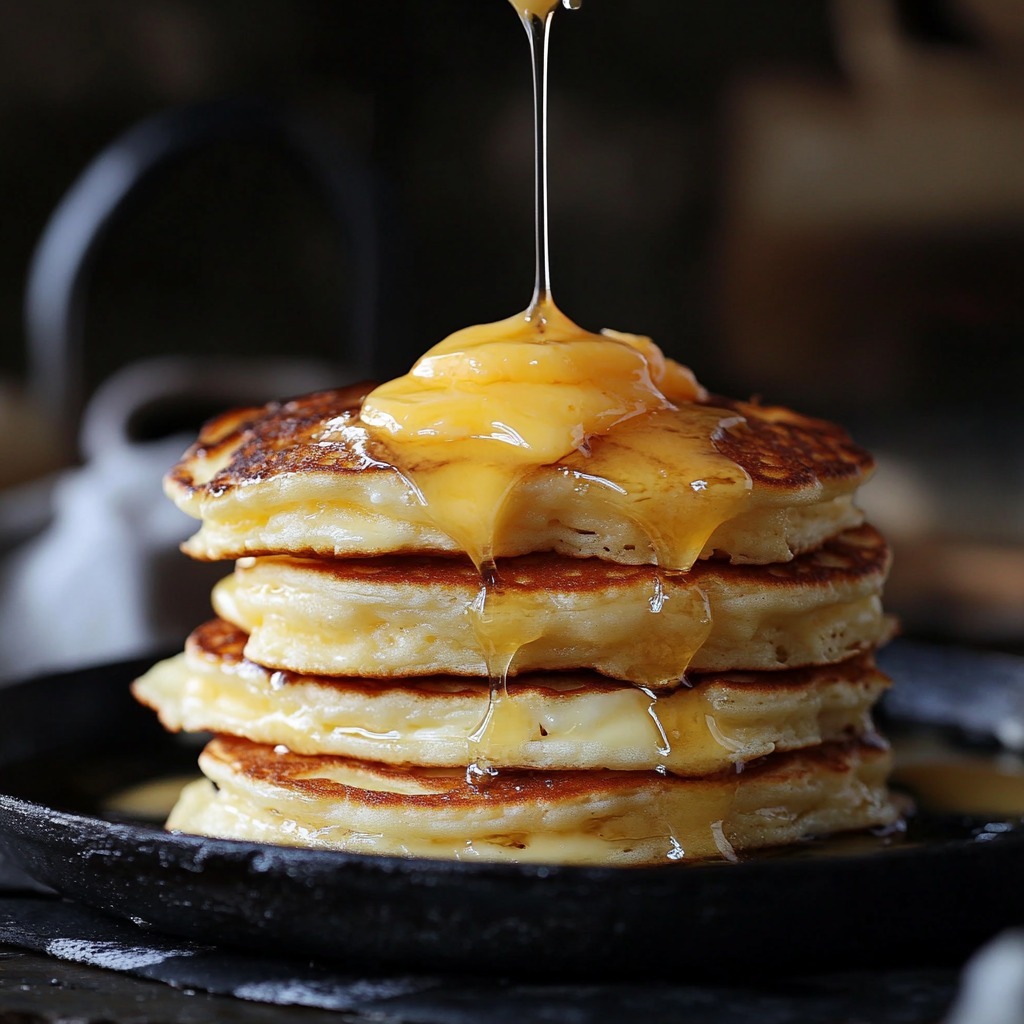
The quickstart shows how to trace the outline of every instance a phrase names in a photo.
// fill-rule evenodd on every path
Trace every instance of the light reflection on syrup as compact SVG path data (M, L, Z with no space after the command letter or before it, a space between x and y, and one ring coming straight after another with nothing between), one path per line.
M657 735L656 749L659 754L666 757L671 753L671 743L657 710L658 696L653 690L644 686L636 687L648 697L650 701L647 712L654 725Z
M788 847L741 853L741 861L775 860L780 858L857 857L947 843L985 843L1024 838L1024 760L1017 754L1002 749L980 751L969 747L932 728L889 726L895 765L890 780L894 797L903 814L891 827L808 840Z
M892 780L893 784L906 789L920 805L935 813L1024 818L1024 763L1018 755L1006 751L983 753L954 748L942 743L933 735L925 734L903 740L896 749L897 755Z
M489 559L481 568L481 586L476 598L469 608L478 644L483 652L488 673L488 702L483 718L468 738L468 755L467 782L479 788L484 786L497 775L497 768L493 762L493 751L514 743L516 737L529 731L525 709L513 700L508 691L508 674L513 659L520 648L540 635L535 626L533 633L527 633L513 617L494 614L494 607L502 598L501 580L495 563Z

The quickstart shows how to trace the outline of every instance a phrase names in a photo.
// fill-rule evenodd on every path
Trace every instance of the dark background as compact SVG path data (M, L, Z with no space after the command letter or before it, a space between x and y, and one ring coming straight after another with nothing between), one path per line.
M136 121L166 106L234 96L269 97L317 119L371 165L388 197L400 316L392 336L381 339L384 369L398 373L419 352L462 324L503 317L526 306L533 279L529 61L525 36L505 0L397 0L388 3L314 0L159 0L155 2L37 0L0 5L0 180L6 201L0 249L0 331L4 335L3 371L18 375L24 368L20 301L30 254L55 204L98 151ZM826 4L810 0L697 3L656 0L619 5L589 0L580 12L559 14L553 34L551 121L553 277L559 303L583 325L646 332L721 388L730 384L729 363L714 349L709 252L721 203L722 115L730 85L755 70L787 68L831 82L839 76ZM259 149L226 146L166 174L104 248L88 318L88 373L94 382L128 359L164 351L305 351L334 357L342 346L335 298L344 288L344 259L316 201L281 161Z
M1024 23L1018 0L714 0L586 0L580 12L558 11L553 32L551 95L551 198L554 293L562 309L584 326L647 333L716 392L761 396L843 421L882 458L876 495L864 501L903 552L889 593L898 610L984 638L1024 636L1024 418L1020 410L1024 323ZM17 481L76 457L49 435L30 394L52 363L30 375L21 303L33 249L58 201L101 150L140 120L172 107L241 97L267 100L313 123L372 174L383 258L373 361L378 376L401 373L420 352L461 326L508 316L526 306L533 287L531 92L526 38L507 0L217 0L10 0L0 4L0 336L0 398L12 409L3 429L53 442L46 452L10 445L0 461L2 481ZM329 360L325 386L357 375L348 324L354 289L353 256L323 203L277 152L255 144L225 143L195 155L158 177L104 242L86 298L83 382L86 392L132 361L158 355L305 356Z
M135 122L168 106L239 96L269 98L316 120L370 166L387 200L389 324L380 342L380 369L398 373L419 352L462 324L503 317L525 306L532 285L530 107L527 46L513 12L503 0L250 2L182 0L36 0L0 5L0 178L6 200L0 251L0 330L5 338L2 370L16 375L24 370L20 301L31 251L57 201L98 151ZM777 354L728 308L737 269L722 247L733 220L730 187L748 137L734 103L786 79L800 93L854 109L870 90L844 59L833 5L818 0L612 3L589 0L579 13L560 13L554 28L551 95L552 230L555 293L563 308L586 326L646 332L718 390L771 388L771 398L850 408L874 397L961 390L962 375L887 365L858 376L859 394L816 372L802 385L808 364L830 361L810 351L803 364L754 381L735 351L757 346L774 362ZM161 178L104 247L87 319L89 380L97 381L128 359L164 351L302 351L334 357L343 346L337 297L345 294L346 264L323 210L299 178L271 152L226 145L197 157ZM1011 63L978 30L973 5L905 0L893 5L906 50L975 60L981 72ZM928 332L956 358L957 330L1020 335L1020 308L965 281L961 306L928 314L958 322L908 327L901 343L913 349ZM973 223L956 228L1019 268L1018 224ZM926 229L903 235L894 227L887 251L898 264L913 260ZM835 322L817 335L822 351L852 341ZM915 86L895 81L881 107ZM939 300L916 281L917 307ZM808 194L824 186L806 160ZM796 289L778 303L804 299ZM771 276L771 258L757 270Z

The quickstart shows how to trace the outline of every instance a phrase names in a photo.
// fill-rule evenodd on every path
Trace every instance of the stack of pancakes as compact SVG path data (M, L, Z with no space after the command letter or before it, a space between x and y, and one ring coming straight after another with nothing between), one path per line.
M214 732L199 761L206 778L186 788L167 826L208 835L387 854L621 865L720 856L846 830L889 825L898 817L885 788L890 754L872 727L871 709L888 684L871 657L893 630L879 599L890 559L884 541L855 507L854 492L872 471L872 459L835 426L781 409L718 400L658 413L600 437L558 462L526 471L503 503L484 575L440 528L412 478L358 415L366 390L353 388L226 414L208 425L167 479L168 495L203 524L185 550L199 559L236 559L235 571L213 591L217 619L194 631L183 654L157 665L133 687L169 729ZM693 416L714 420L713 473L693 478ZM691 549L692 566L662 555Z

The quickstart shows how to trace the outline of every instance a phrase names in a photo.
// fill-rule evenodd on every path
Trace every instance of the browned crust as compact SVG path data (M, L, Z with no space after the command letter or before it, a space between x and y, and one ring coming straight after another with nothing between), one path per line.
M358 414L362 401L372 388L373 384L363 383L346 388L317 392L285 402L274 402L259 408L245 408L228 411L205 424L196 440L167 475L168 482L190 493L200 489L215 497L236 487L285 473L360 472L383 468L360 445L370 443L369 435L359 423ZM192 467L203 460L220 457L229 451L231 455L224 468L203 485L196 485ZM387 461L382 450L379 454L382 463Z
M891 555L882 535L868 524L844 532L815 550L798 556L789 562L763 566L710 561L697 563L688 573L673 574L674 580L700 587L716 580L753 584L762 590L841 584L887 574ZM593 558L584 559L546 554L531 554L497 561L498 590L522 593L594 593L632 587L654 587L662 571L651 565L626 565ZM476 592L480 585L480 574L466 559L391 555L371 558L305 559L281 555L267 558L283 566L293 566L308 572L330 576L344 584L371 583L383 587L412 586Z
M872 576L887 576L891 562L891 552L885 538L869 523L842 532L813 551L798 555L789 562L764 565L728 564L717 562L702 562L695 564L689 574L699 586L708 577L716 575L728 580L755 584L764 590L777 586L787 587L845 583Z
M227 412L205 424L198 438L168 474L168 484L185 493L204 492L212 496L277 475L299 473L367 473L392 471L387 448L374 439L359 420L360 405L373 386L367 382L347 388L322 391L288 401ZM738 414L743 420L720 430L713 440L717 449L744 469L756 484L770 489L797 490L822 482L859 479L874 466L872 457L836 425L782 408L714 398L706 403ZM203 485L196 485L194 470L197 462L229 455L224 468ZM603 438L593 438L591 448L599 449Z
M449 806L510 805L564 801L600 792L644 788L664 789L738 777L734 769L696 779L649 771L570 771L502 770L484 786L469 785L459 770L444 771L387 765L336 755L305 755L292 752L277 752L274 747L235 737L217 736L208 744L203 756L225 763L233 773L257 782L283 788L314 799L349 800L382 808L427 810ZM805 750L773 754L745 766L744 777L776 772L800 775L814 772L844 773L852 770L857 762L884 756L888 748L880 738L869 740L829 743ZM325 778L323 773L348 766L369 771L383 780L408 781L411 776L440 792L407 794L363 789Z
M212 619L202 624L192 631L186 641L186 649L189 654L230 667L246 662L253 665L244 657L244 647L249 636L244 631L222 619Z
M710 398L709 403L734 409L743 416L743 420L722 430L714 439L715 449L744 468L754 482L762 486L790 490L811 486L817 481L828 482L864 476L874 468L874 459L866 450L855 444L843 428L831 422L806 416L783 407Z

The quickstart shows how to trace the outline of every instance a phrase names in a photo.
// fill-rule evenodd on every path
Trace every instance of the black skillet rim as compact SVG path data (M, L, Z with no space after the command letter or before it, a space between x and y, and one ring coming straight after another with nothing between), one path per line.
M340 962L363 969L422 970L593 979L622 976L658 978L834 968L955 963L1002 928L1024 922L1024 888L1016 884L1024 858L1024 830L1014 827L989 832L964 819L953 838L894 845L866 854L808 857L772 856L731 864L671 865L628 869L435 861L322 851L195 837L63 811L11 794L0 794L0 850L31 876L71 899L193 942L226 945ZM118 689L154 659L150 658L47 676L0 691L0 709L16 695L25 713L71 687L87 702L91 688ZM0 764L11 762L10 750L0 749Z

